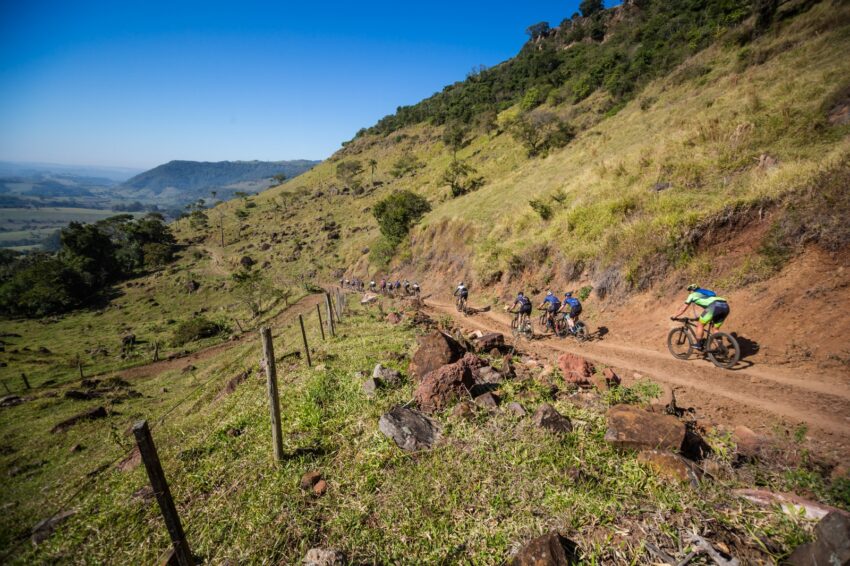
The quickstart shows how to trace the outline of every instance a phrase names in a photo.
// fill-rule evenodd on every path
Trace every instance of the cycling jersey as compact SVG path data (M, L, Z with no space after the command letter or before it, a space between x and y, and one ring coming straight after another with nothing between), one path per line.
M519 305L519 312L525 314L530 314L532 310L532 306L531 302L527 297L523 296L517 296L515 303Z
M454 295L458 295L464 298L468 297L468 289L464 286L458 286L454 293Z
M555 312L560 309L561 305L559 300L556 295L549 295L544 299L544 303L549 303L547 310L551 312Z
M696 291L688 295L685 303L686 305L695 304L701 307L706 308L710 305L716 302L728 302L725 298L717 296L708 296Z

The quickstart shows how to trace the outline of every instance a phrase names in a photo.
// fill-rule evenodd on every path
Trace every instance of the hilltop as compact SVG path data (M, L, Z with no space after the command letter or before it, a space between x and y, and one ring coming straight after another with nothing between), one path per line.
M127 198L147 202L155 201L178 206L190 203L198 199L213 200L227 200L239 191L248 192L255 192L263 190L271 184L275 176L281 175L285 178L293 178L315 166L319 161L297 160L268 162L260 161L239 161L205 162L174 160L138 174L124 182L116 189L117 193ZM216 198L211 198L211 192L216 192Z

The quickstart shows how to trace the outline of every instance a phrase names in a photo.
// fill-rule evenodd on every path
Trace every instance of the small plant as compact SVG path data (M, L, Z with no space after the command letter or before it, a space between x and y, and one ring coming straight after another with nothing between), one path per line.
M229 329L222 323L212 321L204 317L196 317L180 323L174 331L172 338L172 345L178 347L193 341L211 337L225 332Z
M547 220L551 219L553 212L551 206L540 199L534 199L528 202L531 207L543 220Z
M577 292L577 296L580 301L584 301L588 299L593 289L593 287L589 285L583 287Z

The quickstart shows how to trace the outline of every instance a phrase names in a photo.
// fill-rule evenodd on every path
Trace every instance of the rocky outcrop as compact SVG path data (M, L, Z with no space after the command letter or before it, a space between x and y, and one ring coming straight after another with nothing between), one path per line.
M814 541L802 545L796 548L788 558L787 563L793 566L822 566L845 565L850 564L850 520L848 516L833 512L827 515L817 524L814 530Z
M441 438L441 429L437 422L421 413L398 405L379 419L379 430L394 441L399 448L409 452L428 449Z
M429 373L445 365L459 360L464 355L464 350L454 339L439 331L434 331L419 338L419 346L409 365L409 374L420 381Z
M567 383L571 383L583 387L587 387L591 386L590 378L594 375L595 369L592 363L580 356L570 353L562 353L558 358L558 364L564 378Z
M414 394L414 398L421 410L427 413L438 411L445 408L457 399L466 396L475 383L475 375L480 367L484 365L483 360L468 352L462 359L454 363L445 365L427 374L421 381Z
M702 477L702 470L692 462L678 455L671 452L660 450L643 450L638 455L638 462L648 465L657 475L683 483L687 483L696 488Z
M685 439L686 430L685 425L673 416L653 413L641 409L630 405L616 405L608 410L607 416L608 428L604 440L617 447L623 449L653 449L673 451L679 451Z

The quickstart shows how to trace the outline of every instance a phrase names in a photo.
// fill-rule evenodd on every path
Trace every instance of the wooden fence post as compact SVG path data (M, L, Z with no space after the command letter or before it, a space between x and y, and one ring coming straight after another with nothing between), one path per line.
M271 331L268 327L261 328L261 335L266 374L267 374L267 387L269 399L273 446L275 461L283 461L283 450L280 417L280 413L276 371L276 365L272 340Z
M159 341L155 341L154 344L154 349L153 360L154 362L159 361L159 345L160 347Z
M190 550L168 485L165 478L157 452L146 419L136 423L133 428L133 432L152 487L160 508L170 536L177 561L180 566L194 566L194 559Z
M328 321L328 326L331 336L335 338L335 330L331 300L329 292L326 292L325 295L327 311Z
M12 393L5 379L2 382L7 394L11 394Z
M77 359L79 374L81 379L85 378L84 377L83 369L83 365L81 357L80 358L78 354L78 361Z
M324 329L324 327L321 314L321 310L319 305L317 302L316 309L317 307L317 312L321 334L322 340L325 341L326 339Z
M303 316L299 313L299 321L304 347L305 352L308 365L308 367L312 367L312 363L311 358L309 347L307 339L303 320Z
M26 390L32 389L26 375L22 371L21 376Z

